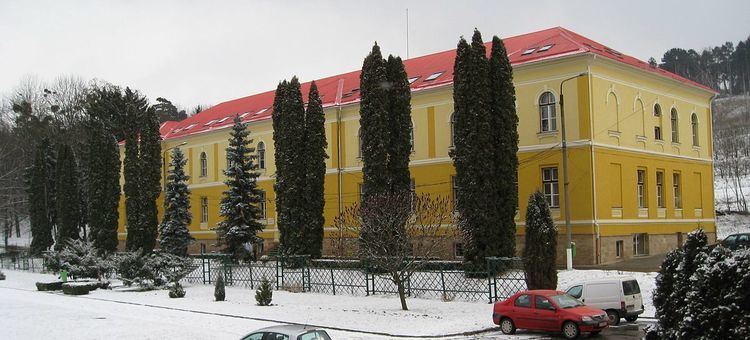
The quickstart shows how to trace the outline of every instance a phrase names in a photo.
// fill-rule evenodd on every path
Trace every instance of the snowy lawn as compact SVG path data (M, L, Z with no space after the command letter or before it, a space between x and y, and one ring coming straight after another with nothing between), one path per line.
M213 338L236 338L255 329L282 322L309 324L326 328L339 328L369 332L379 332L398 335L434 336L483 330L495 327L491 320L492 304L480 302L447 302L425 299L408 299L409 311L401 311L397 297L390 295L362 297L274 291L273 306L263 307L255 305L254 290L230 287L226 288L227 302L214 302L212 285L185 285L187 296L181 299L170 299L166 290L138 292L123 287L110 290L96 290L85 296L70 297L57 293L35 292L34 282L55 280L53 275L31 273L19 271L6 271L8 279L0 282L0 301L9 301L9 305L21 307L0 310L0 329L25 329L12 338L36 338L37 325L46 325L49 332L59 327L64 330L69 323L83 327L88 323L102 325L90 334L91 338L100 338L104 335L122 338L157 338L159 321L163 318L167 328L180 324L179 329L164 331L169 339L194 334L185 338L204 338L208 335ZM559 271L558 281L560 290L582 280L618 275L632 275L639 281L646 306L645 316L653 316L651 297L656 274L593 270ZM35 316L30 320L15 320L14 313L24 314L24 309L37 303L59 309L62 316L51 311ZM336 338L357 339L384 339L380 336L332 330ZM80 318L68 313L71 309L83 312ZM22 300L30 299L35 303L30 305ZM81 329L70 329L75 332Z
M717 234L717 240L722 240L727 236L731 234L740 233L746 233L750 232L750 215L730 214L728 215L716 216Z

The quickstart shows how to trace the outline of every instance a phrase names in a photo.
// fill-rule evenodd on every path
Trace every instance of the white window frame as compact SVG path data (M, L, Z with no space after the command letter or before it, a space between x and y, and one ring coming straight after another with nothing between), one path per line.
M692 134L693 146L698 146L700 145L699 136L699 124L697 116L694 112L691 116L691 129Z
M264 191L260 191L260 199L259 206L261 214L261 219L266 219L267 217L267 213L266 192Z
M648 233L637 233L633 235L633 256L640 256L649 254L648 238Z
M548 132L557 131L556 99L555 95L551 91L546 91L540 95L538 103L539 103L540 121L540 132Z
M208 199L206 196L202 196L204 197L201 197L201 223L207 223L208 221Z
M559 172L557 167L546 167L541 169L542 171L542 181L543 193L546 201L550 208L559 208L560 201L559 182Z
M664 172L662 171L657 171L656 174L656 188L657 202L657 206L660 208L664 208L666 207L664 199Z
M208 167L207 156L206 152L201 152L200 157L200 177L207 177L208 173Z
M672 177L673 183L673 191L674 199L673 203L675 209L680 209L682 208L681 191L681 175L679 172L675 172Z
M266 153L265 144L263 141L259 142L257 147L258 161L259 169L266 169L266 164L265 155Z
M677 110L673 108L671 111L670 117L670 121L672 132L672 142L677 143L679 143L679 120Z
M637 190L638 208L647 208L648 206L647 200L646 181L646 170L642 169L637 169Z

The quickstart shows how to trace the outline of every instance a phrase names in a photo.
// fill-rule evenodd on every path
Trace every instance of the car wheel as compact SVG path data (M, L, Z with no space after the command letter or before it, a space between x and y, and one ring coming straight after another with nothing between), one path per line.
M606 312L609 319L610 326L611 325L612 325L616 326L620 324L620 317L619 313L615 310L607 310Z
M580 333L580 332L579 328L577 324L571 321L568 321L563 324L562 329L563 336L567 339L574 339L579 337Z
M506 317L507 318L503 318L500 322L500 327L502 332L509 335L514 334L516 330L516 328L512 320L511 319Z
M638 316L637 315L635 316L626 316L625 319L627 322L633 322L637 320Z

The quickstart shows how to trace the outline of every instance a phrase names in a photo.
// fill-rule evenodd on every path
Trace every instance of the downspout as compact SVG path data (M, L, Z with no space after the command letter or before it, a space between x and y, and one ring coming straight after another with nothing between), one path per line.
M343 211L342 194L342 174L343 176L341 157L342 156L341 151L342 142L341 129L342 118L341 115L342 107L341 103L343 92L344 79L339 79L335 102L336 110L337 131L336 135L337 139L337 197L338 215L341 215Z
M594 121L592 98L593 98L592 91L592 75L590 66L590 62L587 66L588 82L589 112L591 143L590 147L591 159L592 188L593 212L593 220L595 231L595 264L601 264L601 249L600 226L598 220L596 176L594 145ZM595 53L592 57L596 58Z

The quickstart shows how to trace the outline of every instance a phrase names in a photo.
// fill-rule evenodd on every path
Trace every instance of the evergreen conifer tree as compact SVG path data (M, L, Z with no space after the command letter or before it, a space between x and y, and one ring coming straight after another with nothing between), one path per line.
M682 249L676 249L669 252L661 265L659 272L656 278L656 288L653 294L653 303L656 310L656 316L658 320L659 328L663 330L674 329L680 320L675 303L679 301L672 301L672 293L679 283L675 281L677 269L684 255Z
M160 225L160 245L162 250L169 253L180 256L187 256L187 250L190 243L194 241L194 237L190 233L188 228L192 219L192 215L190 211L190 193L187 183L189 176L185 175L184 167L187 162L182 151L178 148L174 148L172 152L168 177L165 191L164 210L164 216Z
M32 253L38 254L49 249L54 244L53 235L53 227L56 221L50 217L54 216L50 208L54 202L54 193L56 189L55 181L50 179L54 174L55 163L53 150L50 145L49 139L43 138L36 146L34 161L27 171L26 176L26 182L32 238L30 249Z
M260 285L256 292L255 298L258 305L261 306L267 306L271 304L272 300L273 290L270 281L265 277L263 277Z
M305 236L306 222L305 218L307 206L305 200L306 173L305 136L305 110L298 78L294 77L277 96L280 96L280 103L275 102L275 107L281 110L273 112L274 126L274 137L276 173L276 181L274 186L278 219L278 226L280 233L280 245L283 252L287 254L304 254L307 248Z
M368 198L375 195L386 193L390 186L388 166L388 151L390 144L390 133L388 125L388 94L389 90L384 85L388 82L386 63L381 54L380 48L376 43L369 54L364 60L360 77L360 92L361 96L360 107L360 147L363 166L362 170L363 176L363 196L366 204Z
M324 232L324 207L325 203L324 190L324 185L326 169L325 159L327 159L326 149L327 145L325 133L325 116L317 86L313 80L308 95L308 103L305 115L305 123L304 132L306 137L304 147L306 181L305 186L305 207L306 213L304 217L305 234L304 238L307 249L304 253L314 258L322 256L322 247Z
M141 127L139 123L144 117L148 104L146 98L141 96L136 92L126 87L124 94L122 108L123 113L122 126L125 144L123 173L124 177L123 191L125 198L127 231L126 248L129 251L143 250L143 241L145 215L143 197L141 189L141 169L139 139Z
M456 199L456 209L459 214L457 223L462 232L465 242L464 260L469 271L479 271L485 268L485 257L500 255L500 222L498 218L499 191L497 182L502 179L495 177L495 165L491 161L494 155L493 149L487 146L492 145L491 122L489 108L489 97L488 67L485 48L479 33L476 29L470 46L462 37L458 45L454 68L454 148L451 153L456 171L455 182L457 186Z
M89 116L87 136L87 154L85 167L87 168L88 180L84 181L84 185L88 187L85 199L88 213L89 238L101 256L115 252L118 244L117 233L119 214L120 186L120 158L119 147L114 132L116 124L113 120L118 116L121 105L121 91L117 88L94 88L87 97L85 108Z
M411 181L409 166L409 159L413 149L412 140L413 128L411 118L411 91L406 72L401 58L390 55L387 60L386 67L386 74L389 86L387 94L387 106L386 113L388 117L385 121L388 125L388 150L387 161L389 186L388 191L396 193L410 191Z
M491 125L491 147L495 153L492 159L494 168L496 172L495 178L502 180L496 180L499 200L497 200L499 236L497 240L499 249L498 256L511 257L515 255L515 247L516 229L515 216L518 205L517 176L518 166L518 134L517 130L518 118L515 106L515 89L513 83L513 71L503 41L494 35L489 62L489 102Z
M225 284L224 279L222 274L219 274L219 275L215 283L215 290L214 294L215 298L215 301L225 301L226 294L225 293Z
M243 244L247 242L256 242L259 238L255 235L264 228L259 221L261 213L259 206L261 197L261 193L257 186L258 173L253 171L257 168L251 158L254 148L250 147L249 132L246 124L241 121L240 117L236 114L230 136L227 154L229 165L224 173L227 178L224 183L228 188L223 194L220 206L220 214L224 219L217 229L217 235L226 252L238 256L242 251Z
M78 177L76 160L71 147L66 144L62 144L58 152L57 171L57 219L58 234L56 240L55 247L58 251L64 246L65 242L72 240L78 240L80 236L79 224L80 220Z
M526 274L526 281L528 289L557 289L556 255L557 253L557 230L554 225L548 205L544 196L541 192L536 191L529 197L526 215L526 229L524 255L524 266Z
M160 125L158 117L154 109L151 107L146 110L142 123L140 138L139 157L140 169L140 179L141 185L140 192L143 204L142 239L142 250L146 253L151 252L156 245L158 230L158 212L156 200L161 193L161 177L162 169Z

